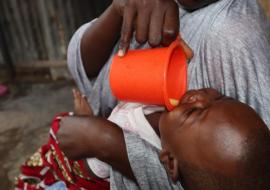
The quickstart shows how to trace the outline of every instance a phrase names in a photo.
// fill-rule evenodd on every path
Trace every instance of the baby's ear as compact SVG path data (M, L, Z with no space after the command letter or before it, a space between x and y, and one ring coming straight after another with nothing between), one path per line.
M171 178L174 181L172 182L176 182L178 179L179 174L178 173L178 162L175 156L172 155L171 152L165 149L163 149L160 154L160 160L163 164L168 174Z

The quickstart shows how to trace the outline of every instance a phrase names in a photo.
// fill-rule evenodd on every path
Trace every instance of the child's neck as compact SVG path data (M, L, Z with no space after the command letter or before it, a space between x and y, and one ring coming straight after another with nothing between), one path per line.
M155 112L157 113L153 113L145 116L147 120L154 130L158 136L160 136L159 129L159 122L162 112Z

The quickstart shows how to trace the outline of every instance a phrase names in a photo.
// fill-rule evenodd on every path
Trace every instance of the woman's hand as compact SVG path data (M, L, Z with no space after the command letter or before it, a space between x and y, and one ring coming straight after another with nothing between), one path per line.
M155 47L160 45L167 46L173 41L175 40L179 32L179 9L177 5L174 0L114 0L112 5L115 10L119 14L123 17L123 21L121 35L119 50L119 56L123 56L127 50L129 46L134 30L136 34L136 39L140 44L147 42L152 46Z

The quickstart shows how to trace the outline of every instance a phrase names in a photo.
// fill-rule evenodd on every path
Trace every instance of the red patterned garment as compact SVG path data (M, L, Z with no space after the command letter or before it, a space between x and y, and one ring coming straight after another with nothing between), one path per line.
M108 190L110 185L109 186L109 182L104 180L95 178L89 175L83 160L76 161L68 159L60 149L56 138L56 134L59 128L59 124L60 120L58 118L59 116L63 117L68 115L68 113L64 113L54 118L52 124L48 143L44 145L22 165L21 169L21 173L17 179L15 184L17 190L42 190L60 181L64 182L66 186L69 190L77 190L81 189L98 190Z

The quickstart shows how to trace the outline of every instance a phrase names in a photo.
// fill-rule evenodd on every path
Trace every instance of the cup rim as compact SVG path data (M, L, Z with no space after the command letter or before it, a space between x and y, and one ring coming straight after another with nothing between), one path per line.
M168 91L168 86L167 81L169 65L173 55L176 50L176 49L181 48L184 55L183 49L180 43L180 40L178 39L173 42L172 43L168 48L166 54L166 60L164 76L163 94L164 98L164 104L169 111L171 111L176 106L171 105L169 98ZM185 71L185 76L183 80L186 80L182 82L184 88L186 92L187 86L187 63L186 59L182 60L184 61L183 67L185 67L186 73ZM184 57L186 57L185 54Z

